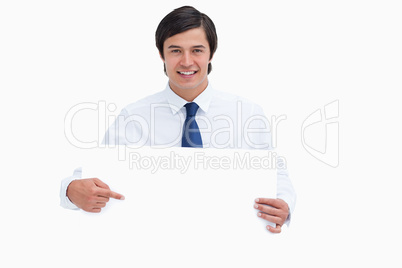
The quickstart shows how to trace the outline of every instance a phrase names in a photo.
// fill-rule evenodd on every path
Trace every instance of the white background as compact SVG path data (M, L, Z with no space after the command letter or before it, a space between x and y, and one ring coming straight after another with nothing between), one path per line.
M274 238L277 246L264 256L251 256L282 267L307 266L312 267L371 266L401 267L398 247L401 236L399 165L401 144L400 107L401 74L402 68L401 7L398 1L235 1L228 2L207 1L1 1L0 6L0 62L1 168L1 267L24 267L37 264L51 265L48 256L60 247L64 231L59 229L55 218L62 210L58 205L59 180L70 175L75 163L71 148L64 136L64 118L68 110L78 103L105 101L117 105L117 112L130 102L163 89L167 83L154 41L154 33L159 22L169 11L185 4L191 4L212 18L217 28L219 43L210 79L216 89L232 92L246 97L262 105L267 115L286 115L287 119L279 123L277 145L280 153L286 155L292 180L299 196L291 226ZM304 120L313 112L339 99L339 165L335 169L312 157L301 144L301 127ZM80 138L92 139L98 135L96 116L88 113L88 120L81 122ZM64 257L76 256L76 267L80 267L79 261L99 257L75 251L73 247ZM105 252L113 250L123 245L105 245ZM112 236L108 230L99 235ZM76 241L81 245L88 241Z

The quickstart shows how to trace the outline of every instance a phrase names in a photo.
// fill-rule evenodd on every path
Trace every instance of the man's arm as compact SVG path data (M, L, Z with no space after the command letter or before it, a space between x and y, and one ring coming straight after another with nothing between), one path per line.
M284 159L278 157L277 162L277 167L282 167L277 169L277 194L276 199L268 198L257 198L254 207L260 210L260 212L258 212L258 216L275 224L276 224L276 227L272 227L267 225L268 230L273 233L280 233L283 225L285 224L290 225L291 216L294 210L296 202L296 193L293 186L288 173Z
M105 207L110 197L121 200L125 199L123 195L111 191L108 185L96 178L86 179L82 179L82 169L78 168L74 172L73 176L66 178L61 182L60 199L60 203L62 207L70 209L82 209L88 212L100 212L103 207ZM119 124L118 126L119 119L116 119L114 123L111 125L106 133L102 143L104 145L108 145L125 144L124 136L122 137L117 136ZM129 116L127 112L124 108L119 115L118 118L122 116L125 118ZM126 129L120 132L126 134ZM124 120L123 123L127 123Z
M60 192L60 206L64 208L69 209L78 210L79 208L73 203L71 201L67 196L67 189L70 183L75 180L83 178L82 177L82 169L81 167L74 170L73 175L66 178L61 181Z
M110 198L112 198L120 200L124 200L124 196L110 190L109 186L97 178L92 178L86 179L75 180L70 183L67 189L66 194L69 199L79 208L83 209L84 211L91 212L100 213L101 209L105 207Z
M268 198L257 198L260 200L255 203L255 208L260 210L260 217L276 224L275 229L267 224L267 229L273 233L277 233L281 232L281 227L284 223L289 225L296 201L296 194L288 173L286 159L282 157L276 158L277 176L277 192L276 199ZM262 130L259 132L255 132L254 135L249 137L251 144L260 145L266 145L261 149L271 150L273 149L272 142L272 131L269 120L266 117L262 109L259 105L253 105L249 114L251 114L250 118L257 118L248 127L252 129Z
M74 171L73 175L62 180L60 194L60 205L65 208L72 209L82 209L88 212L100 212L103 207L105 207L110 197L115 199L124 200L124 196L115 192L111 191L109 187L104 183L100 180L96 178L88 179L81 179L82 175L82 168L78 168Z

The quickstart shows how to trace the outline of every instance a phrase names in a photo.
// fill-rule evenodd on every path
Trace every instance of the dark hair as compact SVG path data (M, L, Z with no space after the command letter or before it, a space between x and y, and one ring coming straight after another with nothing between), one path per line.
M215 26L211 19L206 15L200 12L193 7L189 6L184 6L174 10L164 17L158 26L156 32L155 37L156 41L156 45L163 59L164 59L163 49L163 45L166 39L170 37L188 30L201 27L204 29L209 44L210 52L211 50L210 58L211 60L217 48L217 36ZM208 74L211 72L212 68L211 62L208 65ZM166 72L166 67L164 66L165 74Z

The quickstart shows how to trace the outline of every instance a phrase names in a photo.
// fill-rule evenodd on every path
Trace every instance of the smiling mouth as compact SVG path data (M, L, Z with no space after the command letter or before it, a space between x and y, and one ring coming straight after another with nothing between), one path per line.
M184 75L192 75L198 72L196 71L192 71L182 72L178 71L179 74Z

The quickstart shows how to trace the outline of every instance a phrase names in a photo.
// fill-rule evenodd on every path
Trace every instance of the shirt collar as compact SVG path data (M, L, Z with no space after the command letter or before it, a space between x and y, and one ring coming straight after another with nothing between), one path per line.
M167 85L164 91L169 105L171 109L173 114L175 115L188 101L185 100L172 91L169 85L169 83L167 83ZM210 105L211 99L212 99L214 90L213 89L209 82L208 85L206 89L192 101L196 103L204 113L207 113Z

